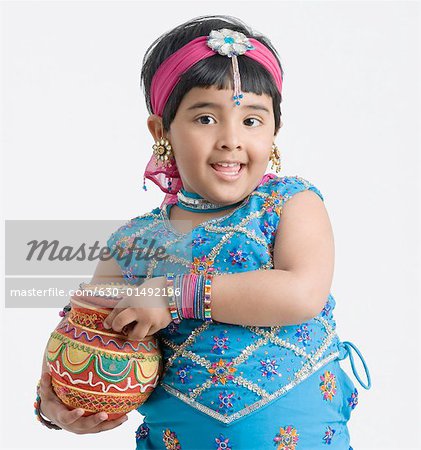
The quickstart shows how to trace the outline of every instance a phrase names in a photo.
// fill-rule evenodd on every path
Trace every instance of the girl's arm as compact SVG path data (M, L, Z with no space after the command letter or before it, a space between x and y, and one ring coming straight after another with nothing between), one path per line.
M234 274L226 274L214 277L212 285L212 318L216 321L244 325L269 326L298 324L309 320L319 314L326 302L330 291L334 267L334 242L331 224L323 202L316 193L306 190L296 194L284 204L274 244L274 270L257 270Z

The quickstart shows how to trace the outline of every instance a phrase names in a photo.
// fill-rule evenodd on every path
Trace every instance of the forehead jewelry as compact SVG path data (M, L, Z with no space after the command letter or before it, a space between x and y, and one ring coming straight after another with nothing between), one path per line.
M249 50L254 50L255 48L246 36L242 33L229 29L224 28L219 30L212 30L207 39L207 45L213 50L221 55L230 57L232 63L233 79L234 91L233 100L235 101L235 105L240 105L240 101L243 97L243 94L241 90L241 81L237 56L242 55Z

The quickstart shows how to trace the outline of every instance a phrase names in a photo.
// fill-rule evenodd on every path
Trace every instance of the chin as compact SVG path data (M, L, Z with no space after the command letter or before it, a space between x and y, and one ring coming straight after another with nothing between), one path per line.
M216 196L211 199L209 198L207 199L213 203L220 204L225 206L236 203L242 200L243 200L246 195L241 196L238 195L238 191L231 195L230 196L226 191L222 190L221 195Z

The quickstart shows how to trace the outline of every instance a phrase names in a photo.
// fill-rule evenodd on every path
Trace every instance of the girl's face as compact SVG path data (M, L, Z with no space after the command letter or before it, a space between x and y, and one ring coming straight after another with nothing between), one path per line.
M175 159L185 190L196 193L211 202L228 205L242 200L256 188L267 168L274 141L274 131L275 127L272 98L266 94L260 95L245 92L240 106L235 106L232 98L233 90L219 90L214 87L207 88L195 87L186 94L180 104L167 137L172 146ZM238 162L242 166L215 169L213 165L219 162ZM149 130L158 132L156 120L159 116L152 116L148 120ZM221 171L239 172L234 177ZM160 136L154 134L155 140Z

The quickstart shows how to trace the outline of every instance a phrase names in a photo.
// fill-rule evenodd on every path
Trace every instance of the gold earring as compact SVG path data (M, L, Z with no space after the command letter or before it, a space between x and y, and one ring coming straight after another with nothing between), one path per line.
M271 163L272 161L272 165L271 170L273 170L275 168L277 174L281 169L280 152L276 144L272 144L272 152L270 158Z
M158 139L152 147L154 156L155 156L156 163L157 167L160 160L164 166L171 165L170 159L173 154L172 147L169 142L166 138L160 137L162 138Z

